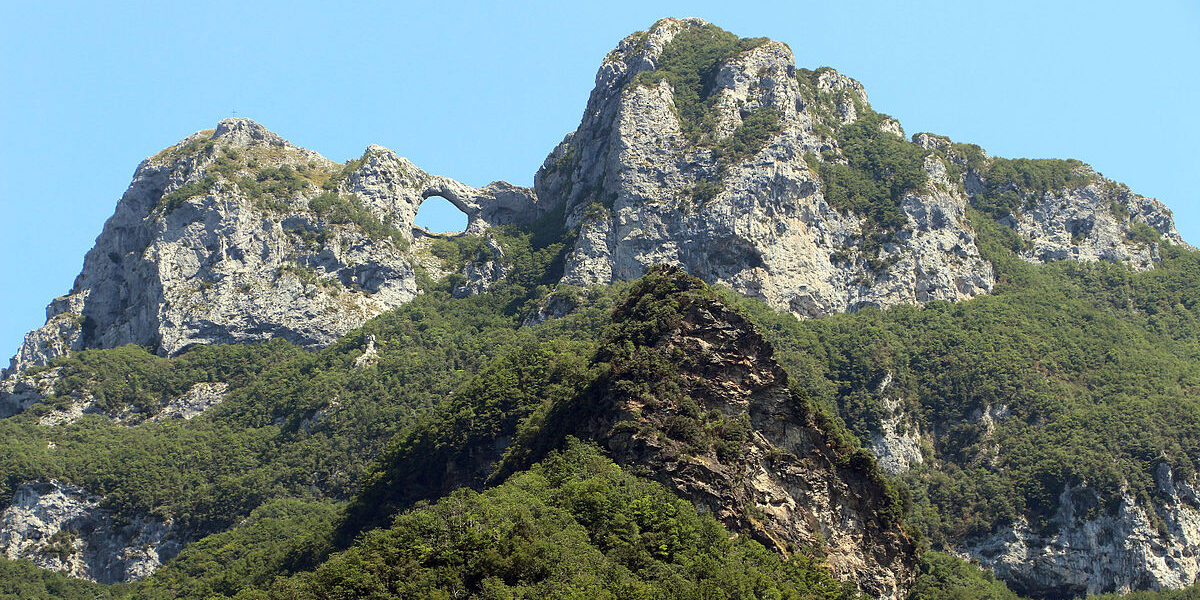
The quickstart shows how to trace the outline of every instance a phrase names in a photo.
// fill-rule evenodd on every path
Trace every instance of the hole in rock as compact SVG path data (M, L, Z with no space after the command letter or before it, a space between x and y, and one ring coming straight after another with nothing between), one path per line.
M467 216L447 199L439 196L430 196L420 205L414 221L414 225L421 228L430 233L442 234L457 233L467 230Z

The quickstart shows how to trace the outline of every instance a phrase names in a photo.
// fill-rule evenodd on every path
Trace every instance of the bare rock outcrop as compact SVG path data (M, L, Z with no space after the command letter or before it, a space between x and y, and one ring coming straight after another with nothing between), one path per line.
M1151 510L1138 503L1132 494L1125 493L1114 510L1097 510L1100 501L1096 492L1085 485L1067 487L1060 496L1058 509L1046 528L1035 528L1023 519L960 547L958 551L991 569L1013 589L1024 595L1045 598L1067 598L1089 594L1179 588L1191 585L1200 577L1200 496L1192 485L1175 481L1170 468L1163 463L1156 473L1159 496Z
M1160 246L1164 243L1191 248L1177 232L1172 213L1161 201L1136 194L1123 184L1106 178L1081 162L1069 160L1008 160L989 157L981 148L970 146L975 157L963 156L962 147L941 136L920 132L913 137L914 143L926 149L937 151L958 167L961 174L953 183L965 190L972 204L988 201L988 197L1009 194L1017 200L1013 213L1000 218L1000 223L1018 233L1020 244L1015 250L1022 259L1035 263L1062 260L1121 262L1141 271L1152 269L1161 258ZM1028 181L1010 179L1011 170L994 168L998 163L1035 164L1051 164L1064 173L1063 181L1045 182L1046 189L1031 187Z
M478 189L424 172L390 150L371 145L361 158L340 166L311 151L293 146L249 119L226 119L214 130L200 132L144 161L90 253L70 293L49 304L46 325L29 333L5 373L5 380L74 350L141 344L169 357L197 344L253 342L278 337L309 347L322 347L379 313L410 300L418 293L411 247L413 220L421 203L431 196L443 196L468 215L468 231L480 232L496 225L534 221L546 212L530 190L500 182ZM29 404L22 382L0 393L3 411L11 414Z
M148 576L159 566L179 553L183 544L170 524L147 518L119 519L100 506L101 498L89 495L82 488L56 481L24 483L17 488L11 505L0 514L0 551L10 560L27 559L41 567L102 583L119 583L139 580Z
M654 72L675 37L712 27L698 19L665 19L647 31L628 37L604 60L579 128L550 154L534 182L540 198L565 201L567 228L578 228L579 236L566 266L565 283L591 284L638 278L651 265L664 263L682 266L691 273L804 316L817 316L869 306L969 298L992 289L992 267L980 257L964 214L967 198L945 180L945 167L935 158L926 163L930 183L902 203L908 226L871 257L861 250L869 237L863 216L837 210L825 198L820 180L806 160L836 146L828 127L853 122L868 106L861 84L832 70L798 72L788 46L770 40L731 56L718 65L706 100L712 105L712 132L700 142L680 114L677 93L667 79L638 76ZM731 157L720 145L745 132L740 128L769 112L778 127L753 154ZM883 127L899 133L899 125L889 120Z

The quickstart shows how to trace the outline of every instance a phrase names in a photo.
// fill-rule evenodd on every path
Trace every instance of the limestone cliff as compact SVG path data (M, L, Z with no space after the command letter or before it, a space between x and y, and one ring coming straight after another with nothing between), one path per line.
M413 221L420 204L430 196L443 196L468 215L468 231L476 234L496 225L533 220L545 212L529 190L500 182L478 189L424 172L386 148L371 145L361 158L339 166L316 153L289 144L253 121L227 118L214 130L200 132L144 161L92 249L70 293L49 304L46 325L28 334L6 373L3 392L10 413L23 408L36 385L12 377L73 350L142 344L170 357L195 344L251 342L278 337L309 347L324 346L376 314L410 300L418 292L411 246Z
M863 216L838 210L823 196L822 182L804 158L837 149L829 127L851 122L868 106L862 85L829 69L801 73L788 46L770 40L735 54L716 65L705 102L711 107L711 132L698 141L682 121L670 81L649 77L677 37L712 27L698 19L666 19L647 31L628 37L604 59L580 127L552 152L534 181L539 197L566 201L567 225L581 231L563 280L579 285L637 278L653 263L678 264L709 282L719 283L803 316L818 316L866 306L969 298L992 289L991 266L981 259L964 215L966 198L945 181L945 168L936 157L926 161L929 183L902 199L907 228L883 246L879 258L860 251L868 243ZM777 122L754 152L722 152L722 142L747 135L750 122L765 113ZM885 126L897 134L898 126L891 120Z
M101 498L88 495L84 489L55 481L26 483L17 488L11 505L0 514L0 551L10 560L27 559L42 567L102 583L116 583L134 581L147 577L161 564L177 555L184 545L170 524L147 518L119 519L100 506Z
M1014 250L1025 260L1036 263L1058 260L1103 261L1126 264L1138 270L1150 270L1160 258L1159 246L1163 243L1189 247L1176 230L1171 212L1161 201L1136 194L1129 187L1104 177L1083 163L1071 160L1008 160L989 157L980 147L953 143L943 136L921 133L914 136L914 143L939 154L959 171L954 183L962 187L973 205L988 208L1008 197L1012 210L998 215L1000 222L1018 235L1019 245ZM1009 164L1045 163L1061 172L1049 181L1036 181L1046 178L1013 176Z
M1068 598L1090 594L1185 587L1194 584L1200 574L1200 496L1192 484L1175 480L1169 467L1163 464L1156 474L1159 496L1149 510L1127 492L1114 510L1096 511L1099 501L1096 492L1085 485L1065 488L1059 499L1059 506L1048 527L1038 531L1022 519L987 536L967 542L957 550L990 568L1014 590L1025 595L1042 598Z
M635 279L656 263L676 264L709 282L722 284L779 308L810 317L874 306L970 298L990 291L994 282L991 265L981 257L967 213L989 183L983 165L956 154L947 139L920 133L909 143L898 121L873 113L861 84L831 69L799 70L787 45L763 39L739 40L699 19L663 19L647 31L628 36L604 59L579 127L550 154L536 176L535 189L544 202L565 202L566 228L579 228L563 281L578 285ZM1166 206L1104 179L1079 162L1080 175L1068 185L1035 193L996 175L991 188L1011 187L1025 195L1026 204L1004 223L1024 241L1020 256L1034 262L1067 258L1124 262L1140 269L1152 268L1160 241L1182 244ZM881 229L874 206L847 206L821 174L827 165L855 166L842 132L856 123L909 149L924 149L918 184L892 190L896 213L889 229ZM866 179L884 180L888 165L878 165ZM700 63L717 54L712 65Z

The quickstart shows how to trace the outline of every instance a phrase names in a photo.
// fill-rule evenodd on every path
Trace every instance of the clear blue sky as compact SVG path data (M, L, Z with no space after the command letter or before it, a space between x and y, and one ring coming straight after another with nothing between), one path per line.
M1173 208L1185 239L1200 243L1200 198L1194 182L1200 174L1200 4L1193 0L1158 1L857 2L527 2L382 3L248 2L47 3L0 1L0 212L0 361L5 365L24 332L43 323L46 302L68 290L87 252L141 159L197 130L209 128L233 111L257 120L294 143L341 161L357 156L370 142L388 146L426 170L478 186L500 178L526 186L549 150L577 124L601 59L621 38L665 16L701 16L741 36L766 36L789 43L800 67L832 66L863 82L876 109L897 116L908 132L931 131L981 145L993 154L1010 157L1075 157Z

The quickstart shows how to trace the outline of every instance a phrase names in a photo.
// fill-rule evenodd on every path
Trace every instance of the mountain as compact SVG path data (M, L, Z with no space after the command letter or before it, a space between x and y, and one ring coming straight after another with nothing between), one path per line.
M499 182L478 189L429 173L379 145L341 166L288 143L253 121L229 118L143 161L67 295L50 302L45 326L29 333L0 382L0 483L14 501L0 516L0 582L35 581L13 593L125 597L357 597L367 595L509 597L562 594L665 597L853 597L1063 597L1191 586L1200 574L1200 504L1195 473L1200 454L1200 254L1180 238L1168 209L1076 161L990 158L981 148L924 132L906 138L899 122L872 109L861 84L831 69L798 69L786 44L738 37L698 19L665 19L625 39L603 60L581 122L537 169L533 190ZM461 235L433 235L412 225L420 204L434 195L446 198L469 217ZM21 560L104 585L56 579Z

